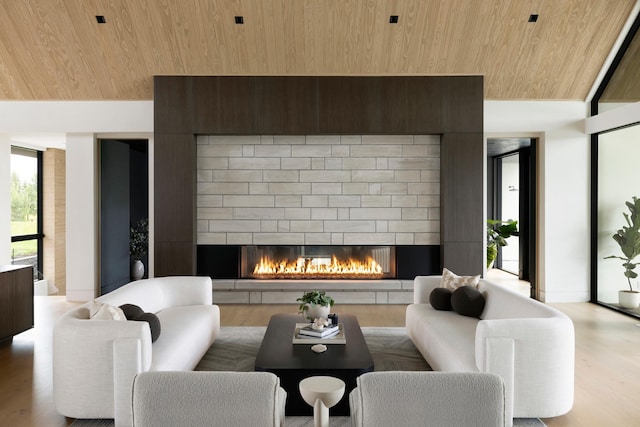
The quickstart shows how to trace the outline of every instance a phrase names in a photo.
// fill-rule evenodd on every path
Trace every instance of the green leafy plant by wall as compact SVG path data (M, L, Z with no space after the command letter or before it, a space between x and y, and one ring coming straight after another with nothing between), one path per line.
M506 240L513 234L517 232L517 221L509 219L505 221L494 219L489 219L487 222L487 267L488 269L496 259L498 251L498 247L502 247L508 244Z

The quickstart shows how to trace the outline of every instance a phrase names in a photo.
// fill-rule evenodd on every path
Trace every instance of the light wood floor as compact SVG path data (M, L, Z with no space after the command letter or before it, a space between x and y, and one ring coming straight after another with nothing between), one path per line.
M576 328L576 372L574 409L566 416L543 420L549 427L570 426L596 426L635 427L640 425L640 327L636 326L638 321L589 303L551 304L571 317ZM51 336L52 326L56 318L76 304L64 301L64 297L35 297L35 328L15 337L12 343L0 345L0 425L16 427L28 426L47 427L68 426L73 420L60 416L53 407L51 377ZM221 309L221 322L223 326L244 325L248 326L266 325L271 314L279 312L296 312L296 305L223 305ZM404 326L405 305L357 305L341 306L337 305L334 311L356 314L362 326Z

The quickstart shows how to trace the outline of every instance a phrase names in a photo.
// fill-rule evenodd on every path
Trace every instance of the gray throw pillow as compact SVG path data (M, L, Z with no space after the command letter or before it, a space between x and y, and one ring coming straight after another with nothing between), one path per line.
M131 320L140 321L144 321L148 322L150 327L151 333L152 342L155 342L159 336L161 331L161 327L159 319L155 314L151 313L143 313Z
M140 307L136 305L132 304L124 304L119 307L123 312L127 320L132 320L138 316L144 313L144 310Z
M479 318L483 311L485 306L485 299L481 292L472 286L462 286L454 291L451 296L451 305L454 311L459 314L465 316Z
M431 305L435 310L448 311L452 310L451 300L452 292L449 288L439 287L432 290L429 299Z

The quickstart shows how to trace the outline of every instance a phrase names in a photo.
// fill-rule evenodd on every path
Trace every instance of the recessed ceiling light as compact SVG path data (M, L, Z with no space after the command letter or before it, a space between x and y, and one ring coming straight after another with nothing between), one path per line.
M243 24L244 22L243 16L235 16L235 24Z
M537 22L539 15L537 14L531 14L529 17L528 21L529 23L533 23Z
M105 17L101 15L97 15L96 18L97 23L101 24L105 24L106 22L106 21Z
M391 15L389 21L389 23L394 24L398 23L398 21L399 17L396 15Z

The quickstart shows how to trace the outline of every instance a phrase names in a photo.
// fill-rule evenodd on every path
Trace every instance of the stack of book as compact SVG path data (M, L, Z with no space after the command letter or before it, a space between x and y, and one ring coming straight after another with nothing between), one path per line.
M321 330L316 330L312 328L310 324L297 324L294 332L293 339L293 344L315 344L319 343L328 344L345 344L346 340L343 327L341 324L329 326Z
M299 329L298 333L304 338L304 336L308 336L318 338L329 338L338 334L340 330L339 325L332 326L328 326L320 330L313 329L310 325Z

